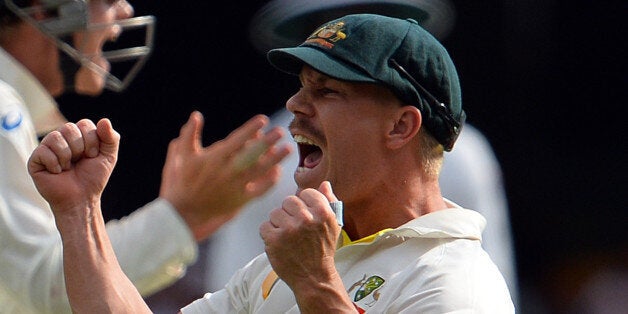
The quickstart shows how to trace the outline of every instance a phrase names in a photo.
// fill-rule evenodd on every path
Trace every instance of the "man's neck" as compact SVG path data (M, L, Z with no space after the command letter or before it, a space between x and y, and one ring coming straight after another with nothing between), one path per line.
M366 199L360 201L344 203L344 230L352 240L357 240L388 228L396 228L416 218L429 213L447 208L446 204L440 193L438 182L419 182L415 178L411 184L408 180L390 184L381 185Z

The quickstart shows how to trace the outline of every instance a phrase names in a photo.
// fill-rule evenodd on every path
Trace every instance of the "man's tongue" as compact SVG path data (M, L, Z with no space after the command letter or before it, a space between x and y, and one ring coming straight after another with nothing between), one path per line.
M318 150L312 152L306 156L303 162L303 166L307 168L313 168L317 165L318 165L322 157L322 151Z

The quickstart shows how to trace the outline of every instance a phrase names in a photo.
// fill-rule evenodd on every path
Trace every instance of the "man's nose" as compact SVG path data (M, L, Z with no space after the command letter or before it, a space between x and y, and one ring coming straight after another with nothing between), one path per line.
M117 19L124 19L133 17L134 13L134 10L132 6L128 1L124 0L118 0L115 5L116 5L116 15Z
M308 116L313 116L314 110L305 92L305 88L301 88L300 90L287 100L286 105L287 110L288 110L294 114L302 114Z

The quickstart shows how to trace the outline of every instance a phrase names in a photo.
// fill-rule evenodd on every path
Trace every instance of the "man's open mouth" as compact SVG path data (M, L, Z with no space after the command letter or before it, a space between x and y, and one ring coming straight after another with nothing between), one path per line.
M298 167L296 172L301 172L315 167L319 164L322 159L323 154L321 149L313 141L306 137L302 135L295 135L294 139L298 146L299 154L300 158Z

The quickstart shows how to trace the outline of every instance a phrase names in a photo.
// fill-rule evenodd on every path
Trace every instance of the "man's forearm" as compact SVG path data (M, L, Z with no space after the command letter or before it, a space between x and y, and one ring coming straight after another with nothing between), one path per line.
M64 267L66 287L71 306L74 312L81 313L146 313L150 312L139 293L122 271L117 261L106 232L103 218L101 214L99 201L85 205L83 209L68 211L56 211L62 213L55 216L57 227L60 231L64 247Z

